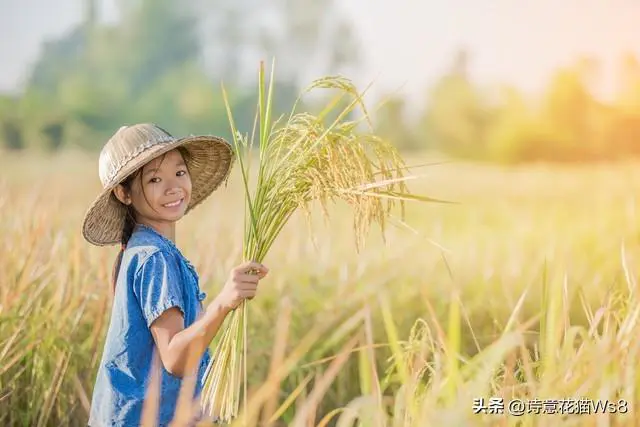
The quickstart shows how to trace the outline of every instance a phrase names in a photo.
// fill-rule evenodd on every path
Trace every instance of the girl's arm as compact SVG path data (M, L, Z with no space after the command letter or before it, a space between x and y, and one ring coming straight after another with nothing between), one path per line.
M214 338L227 315L231 310L216 299L206 309L203 315L189 327L185 329L183 314L178 308L173 307L164 312L150 327L163 364L166 370L174 376L182 377L196 369L201 358L209 344Z
M174 376L183 377L196 372L201 358L208 346L216 335L226 316L244 300L255 296L257 289L258 281L266 276L268 269L259 263L247 262L233 269L222 291L206 309L204 313L190 326L184 329L184 319L180 310L174 306L163 313L151 324L150 328L165 369ZM247 274L253 269L259 274Z

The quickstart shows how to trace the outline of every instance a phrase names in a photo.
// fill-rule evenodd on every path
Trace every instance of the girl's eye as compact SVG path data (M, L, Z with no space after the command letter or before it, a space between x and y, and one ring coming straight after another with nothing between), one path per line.
M160 182L160 178L156 177L154 177L148 182L152 183L156 183Z
M181 170L176 173L177 176L181 176L186 175L186 171L185 170Z

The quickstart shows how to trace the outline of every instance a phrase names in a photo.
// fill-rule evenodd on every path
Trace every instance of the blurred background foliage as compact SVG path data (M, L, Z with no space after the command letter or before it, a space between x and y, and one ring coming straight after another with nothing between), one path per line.
M214 11L202 1L137 0L119 2L121 20L107 24L98 20L96 0L85 0L85 21L58 39L48 40L33 68L24 91L18 96L0 95L0 145L9 150L33 149L51 151L69 147L97 150L120 125L144 121L158 122L175 134L216 133L229 137L229 128L219 85L222 81L230 95L239 128L250 132L255 112L255 72L259 60L276 57L276 102L279 112L287 112L305 84L325 73L348 75L361 66L362 49L351 25L334 0L276 0L259 7L251 0L218 0ZM419 108L409 105L406 99L396 93L385 94L375 112L376 131L404 150L431 150L462 158L505 163L540 161L570 162L619 159L640 154L640 61L632 54L622 55L619 65L619 96L606 103L594 97L589 87L598 73L598 59L585 57L555 72L541 98L528 99L516 87L480 87L469 72L472 55L463 48L452 54L451 65L422 98Z

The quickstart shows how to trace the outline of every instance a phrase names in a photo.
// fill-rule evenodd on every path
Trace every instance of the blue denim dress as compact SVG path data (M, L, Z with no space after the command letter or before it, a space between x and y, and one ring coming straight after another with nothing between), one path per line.
M172 242L148 226L137 224L123 254L120 270L118 275L110 323L93 393L89 422L90 427L123 426L139 426L143 404L152 368L152 358L156 349L149 327L164 311L172 307L178 307L184 315L185 328L193 324L203 309L202 301L207 295L199 289L199 279L195 269ZM161 375L161 389L157 421L159 426L166 426L173 419L182 380L172 375L159 362ZM204 374L211 357L208 348L200 362L194 397L201 393Z

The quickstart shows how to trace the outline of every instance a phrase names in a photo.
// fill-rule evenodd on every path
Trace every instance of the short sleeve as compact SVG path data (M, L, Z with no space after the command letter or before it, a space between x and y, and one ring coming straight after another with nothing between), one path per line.
M165 311L173 307L178 307L184 316L185 311L182 284L180 277L179 268L175 261L160 250L151 255L146 259L137 271L134 277L133 284L133 292L138 300L144 317L148 327Z

